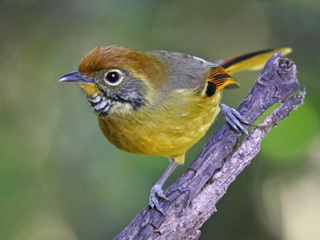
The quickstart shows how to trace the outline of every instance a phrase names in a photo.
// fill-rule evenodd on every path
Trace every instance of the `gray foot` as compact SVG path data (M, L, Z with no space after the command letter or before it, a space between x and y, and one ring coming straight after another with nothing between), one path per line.
M228 123L234 130L242 132L248 135L249 134L247 129L246 128L242 123L247 124L249 124L246 119L242 116L241 116L239 112L232 108L224 104L221 104L221 109L225 116L226 120Z
M149 199L149 206L156 209L160 212L164 214L164 212L162 208L160 206L159 202L159 198L167 200L169 200L165 195L162 190L160 185L156 184L151 189L151 191Z

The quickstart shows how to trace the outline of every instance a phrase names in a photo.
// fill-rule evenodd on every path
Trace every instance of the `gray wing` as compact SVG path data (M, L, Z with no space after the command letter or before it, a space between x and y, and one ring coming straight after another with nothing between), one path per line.
M170 84L166 85L172 89L199 89L200 92L206 85L207 78L209 77L211 68L214 64L200 58L191 56L183 53L171 52L161 50L159 51L153 51L149 52L149 53L158 57L164 61L169 66L170 72L169 71L170 78L169 83Z

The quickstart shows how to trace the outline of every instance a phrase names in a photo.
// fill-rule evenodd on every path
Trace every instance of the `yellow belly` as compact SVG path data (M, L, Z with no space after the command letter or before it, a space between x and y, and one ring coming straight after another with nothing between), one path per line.
M219 104L221 97L221 92L216 93L213 97L204 97L191 93L177 92L174 96L158 106L147 105L130 114L128 113L113 113L106 116L99 117L99 125L103 133L108 139L113 144L121 150L137 154L155 156L162 156L172 158L184 155L189 148L197 142L207 131L216 117L220 110Z

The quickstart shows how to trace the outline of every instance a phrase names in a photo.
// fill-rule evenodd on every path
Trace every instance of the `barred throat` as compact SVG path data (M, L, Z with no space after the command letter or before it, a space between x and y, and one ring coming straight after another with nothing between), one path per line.
M97 115L107 115L113 107L114 105L110 99L107 99L107 98L96 93L97 94L91 95L93 96L88 96L88 100L94 111Z
M120 112L123 112L128 113L136 110L140 107L145 104L145 100L143 99L122 99L118 97L116 98L109 98L95 93L94 95L90 96L88 96L88 100L93 109L95 113L96 114L100 116L105 116L109 114L112 109L114 109Z

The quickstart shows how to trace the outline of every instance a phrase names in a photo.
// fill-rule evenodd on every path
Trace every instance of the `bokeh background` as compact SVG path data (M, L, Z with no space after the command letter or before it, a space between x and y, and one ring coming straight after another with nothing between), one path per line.
M311 240L320 239L320 141L319 126L320 52L319 48L320 28L320 5L317 0L249 0L245 1L231 0L220 1L200 0L98 0L94 1L76 0L65 1L33 0L2 0L0 11L0 75L1 83L0 106L0 240L93 240L112 239L146 206L150 189L168 165L167 159L137 156L119 151L104 139L98 128L95 116L87 103L84 95L75 84L64 84L56 82L63 74L76 70L80 59L95 46L116 44L144 51L159 49L184 52L210 60L216 60L270 47L291 46L294 51L289 57L298 65L298 79L308 88L305 104L294 112L267 136L262 146L261 153L231 186L228 192L218 205L218 212L203 226L201 239L207 240L214 239ZM223 102L236 108L252 85L258 72L240 73L236 77L243 87L239 89L225 91ZM210 135L225 122L221 116L207 136L188 152L186 164L178 169L170 179L170 183L181 174L198 154Z

